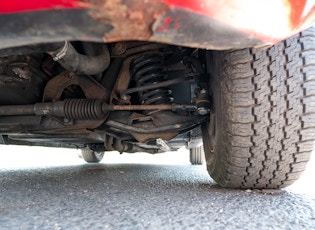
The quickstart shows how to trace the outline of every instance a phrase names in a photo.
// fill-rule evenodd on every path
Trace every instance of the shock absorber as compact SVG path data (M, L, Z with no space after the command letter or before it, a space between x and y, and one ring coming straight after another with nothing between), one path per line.
M141 55L134 59L131 65L131 74L133 78L136 82L137 87L151 85L162 82L166 80L167 74L163 70L163 64L164 58L162 52L148 52ZM140 103L144 105L163 104L170 104L173 100L172 94L171 90L167 87L161 87L153 89L140 91L138 92Z

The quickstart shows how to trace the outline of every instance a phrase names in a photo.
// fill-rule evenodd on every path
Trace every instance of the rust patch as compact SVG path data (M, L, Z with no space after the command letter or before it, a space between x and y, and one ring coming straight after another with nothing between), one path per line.
M105 23L110 24L113 28L112 30L104 34L104 42L110 42L126 40L149 40L152 34L152 26L156 19L165 14L168 10L168 6L164 3L158 1L136 0L90 0L90 9L89 15L96 20Z
M162 138L164 140L169 140L173 138L178 135L178 132L171 132L161 133L145 134L141 134L133 132L130 132L131 135L138 141L143 143L151 139L151 140L153 139Z
M132 61L135 56L132 56L128 58L124 60L124 61L119 74L116 80L116 82L112 91L112 93L110 99L110 103L118 102L119 103L123 103L129 104L130 102L130 98L131 97L127 96L124 98L120 98L119 92L123 90L127 89L131 79L130 70L130 65Z
M149 130L153 128L164 124L159 124L159 120L155 118L150 116L142 115L144 114L133 113L129 122L129 125L140 128ZM145 134L133 132L129 132L136 140L143 143L151 139L154 139L161 138L164 140L169 140L173 138L177 135L178 135L178 131L165 131L167 132L163 132L155 133ZM148 124L142 123L134 124L135 121L151 121L154 123L152 124Z

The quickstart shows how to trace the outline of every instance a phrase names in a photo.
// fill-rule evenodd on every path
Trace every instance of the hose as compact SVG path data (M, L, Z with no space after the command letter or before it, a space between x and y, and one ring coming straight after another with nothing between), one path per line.
M101 55L95 56L89 56L78 53L75 49L70 43L66 41L62 47L58 51L54 52L48 52L53 58L54 61L58 61L58 63L62 65L66 70L80 74L87 75L95 75L101 73L109 66L110 62L110 54L107 46L103 46L103 50Z
M106 70L110 63L110 53L106 45L102 46L101 54L97 56L90 56L81 54L77 52L70 42L66 41L64 42L53 43L47 44L42 44L31 46L26 46L10 48L2 49L0 51L0 57L5 57L13 55L27 55L37 53L47 53L52 56L53 60L58 62L61 65L67 70L78 74L87 75L95 75L101 73Z

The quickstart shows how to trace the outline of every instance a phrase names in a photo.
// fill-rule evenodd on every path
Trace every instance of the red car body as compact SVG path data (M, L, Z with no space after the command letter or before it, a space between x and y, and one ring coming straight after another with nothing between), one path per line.
M0 48L64 40L74 40L108 42L127 40L143 40L210 49L230 49L248 47L259 47L276 43L312 25L315 20L315 2L307 0L270 0L266 1L252 0L192 0L188 1L176 0L158 0L154 1L138 0L49 0L45 1L39 0L12 0L3 2L0 6L0 19L2 30L0 37L1 42Z

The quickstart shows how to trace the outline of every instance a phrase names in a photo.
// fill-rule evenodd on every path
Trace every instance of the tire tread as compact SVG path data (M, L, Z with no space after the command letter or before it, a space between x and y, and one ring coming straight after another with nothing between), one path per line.
M226 124L226 131L225 152L221 151L221 163L215 169L207 167L210 174L220 185L227 187L250 188L279 188L288 186L296 180L304 169L312 151L315 137L315 30L312 28L267 49L248 49L228 51L213 51L214 60L219 58L222 71L219 75L222 93L225 102Z

